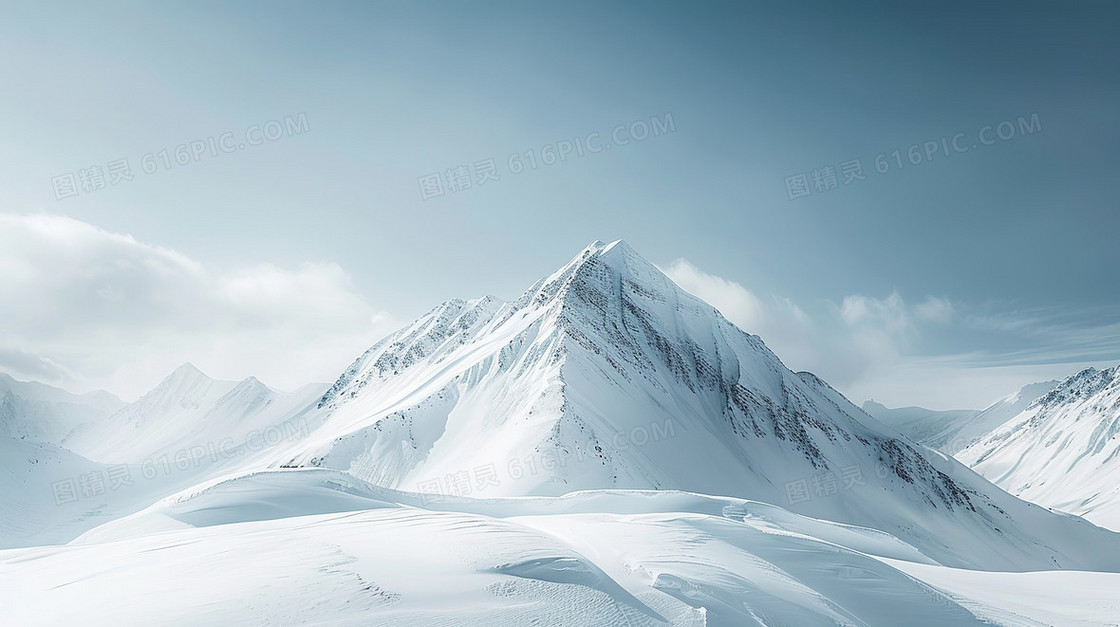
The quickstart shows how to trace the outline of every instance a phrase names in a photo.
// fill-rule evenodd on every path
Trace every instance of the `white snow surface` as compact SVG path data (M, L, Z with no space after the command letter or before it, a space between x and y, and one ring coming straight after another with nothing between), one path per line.
M881 531L803 517L770 504L672 491L587 491L563 496L479 499L448 497L437 500L372 485L336 470L288 469L223 478L177 494L139 514L92 532L70 545L0 551L0 608L15 625L91 624L574 625L1104 625L1117 614L1116 573L1061 571L1016 574L953 569L938 565L913 547Z

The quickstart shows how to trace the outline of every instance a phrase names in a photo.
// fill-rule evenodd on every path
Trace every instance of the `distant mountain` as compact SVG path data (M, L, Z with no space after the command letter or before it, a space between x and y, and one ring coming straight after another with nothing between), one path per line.
M1120 366L1103 370L1087 369L1065 380L1001 427L957 454L957 458L1008 491L1030 501L1082 516L1098 524L1120 530Z
M152 390L136 401L123 407L102 422L81 427L63 442L66 447L90 459L107 462L135 462L183 452L214 458L219 450L244 445L252 437L263 437L266 430L281 424L315 402L327 385L311 384L288 394L271 389L252 376L240 382L213 380L190 364L185 364L172 373ZM283 438L277 438L270 445L277 445Z
M490 298L449 301L374 346L355 362L319 401L315 421L323 425L294 446L276 449L271 467L320 467L344 471L373 484L405 490L483 497L563 494L577 489L675 489L775 503L801 514L880 529L903 539L940 563L990 569L1120 566L1120 553L1102 553L1089 546L1116 541L1116 536L1014 499L947 456L926 453L907 444L896 431L876 423L815 375L790 372L759 338L738 329L707 304L685 292L623 242L595 243L509 304Z
M913 406L897 408L890 408L869 399L860 407L875 419L895 429L913 441L946 452L953 446L955 436L960 429L979 414L982 410L934 410Z
M79 395L41 383L19 381L4 373L0 373L0 436L46 443L59 444L75 429L82 425L99 423L123 406L124 402L108 392L100 391Z
M914 441L949 454L954 455L1019 413L1035 400L1057 385L1057 380L1030 384L982 410L959 410L937 411L918 407L888 408L873 401L866 401L861 408L876 419L896 429Z
M294 415L314 404L328 386L317 383L292 393L275 392L252 377L240 382L215 381L188 364L179 368L141 399L129 405L104 392L78 396L38 383L14 382L0 374L0 492L0 548L68 541L92 527L133 512L174 491L242 465L272 447L304 437L314 425L291 421Z

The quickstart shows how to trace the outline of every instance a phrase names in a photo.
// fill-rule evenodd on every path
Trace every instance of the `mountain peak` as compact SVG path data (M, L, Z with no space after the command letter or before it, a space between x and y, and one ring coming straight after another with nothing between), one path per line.
M606 244L601 240L596 240L584 248L574 261L578 260L585 263L588 259L593 258L608 262L621 261L627 259L636 258L645 261L641 256L622 239L618 239Z
M589 304L601 310L609 300L618 301L619 292L625 284L660 301L687 302L694 305L702 302L683 291L653 264L640 255L622 239L608 243L598 240L592 242L560 269L530 287L513 305L516 310L531 305L541 306L549 302L562 302L567 306L578 302Z
M599 256L605 256L612 253L617 254L627 254L625 253L637 254L624 240L620 239L607 243L600 240L596 240L587 246L584 251L590 251Z
M636 258L645 261L641 256L622 239L618 239L608 243L601 240L595 240L586 246L564 266L552 276L559 275L590 262L601 261L614 262L629 258Z
M1034 400L1034 405L1039 405L1045 407L1052 407L1064 404L1074 399L1091 397L1112 384L1120 370L1120 365L1103 370L1089 367L1074 375L1064 380L1044 395Z
M204 379L210 379L190 362L186 362L174 370L167 378L169 380Z
M876 411L883 411L888 409L887 407L880 403L871 399L864 401L861 407L865 412L872 413Z
M249 388L261 390L272 390L255 376L249 376L238 383L237 388Z
M142 398L191 395L196 394L201 390L207 389L216 382L202 372L192 364L188 362L178 367Z

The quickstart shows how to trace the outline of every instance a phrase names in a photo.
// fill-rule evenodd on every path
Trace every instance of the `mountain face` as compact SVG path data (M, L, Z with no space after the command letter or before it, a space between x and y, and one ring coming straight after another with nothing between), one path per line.
M896 429L914 441L949 454L954 455L1023 411L1036 399L1050 391L1059 381L1047 381L1026 385L1017 392L997 401L983 410L961 410L937 411L916 407L908 407L892 409L871 401L864 402L862 409L876 419Z
M898 433L873 421L815 375L790 372L759 338L738 329L707 304L685 292L623 242L594 243L558 271L507 304L492 298L447 302L370 349L354 363L309 412L319 426L308 438L274 456L273 467L319 467L340 470L380 486L444 495L484 497L561 494L590 489L674 489L770 502L804 515L876 528L894 534L942 564L1008 570L1061 567L1108 568L1120 566L1120 553L1093 551L1093 542L1115 546L1117 536L1012 498L947 456L923 453L898 438Z
M99 423L123 406L124 402L107 392L101 391L80 395L73 394L41 383L18 381L6 374L0 373L0 437L54 444L59 444L75 429L82 425Z
M122 408L100 423L77 430L62 443L68 448L90 459L105 462L135 462L202 448L198 456L215 458L214 451L244 444L248 439L282 423L304 408L322 393L323 386L311 385L291 393L276 392L252 377L240 382L212 380L189 363L176 370L152 390L136 401Z
M1080 515L1100 525L1120 530L1120 366L1104 370L1088 369L1067 379L989 435L957 454L957 458L998 485L1022 498L1053 508Z

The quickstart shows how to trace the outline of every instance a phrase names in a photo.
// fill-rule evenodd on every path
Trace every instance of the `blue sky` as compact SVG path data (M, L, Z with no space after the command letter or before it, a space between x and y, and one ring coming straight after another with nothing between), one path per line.
M813 370L858 401L975 408L1026 383L1120 361L1115 145L1120 133L1120 11L1111 3L860 4L712 3L243 3L5 4L0 22L0 121L0 283L0 370L77 389L101 387L132 397L186 359L217 377L255 376L282 387L331 378L378 336L450 297L513 296L596 239L623 239L773 348L792 368ZM451 192L446 174L462 165L472 187ZM107 170L124 159L132 175L110 183ZM437 174L443 193L421 193L421 178ZM491 160L498 178L479 183L479 163ZM844 178L857 160L863 177ZM810 193L797 195L800 174Z

